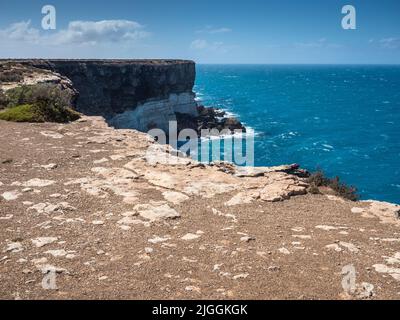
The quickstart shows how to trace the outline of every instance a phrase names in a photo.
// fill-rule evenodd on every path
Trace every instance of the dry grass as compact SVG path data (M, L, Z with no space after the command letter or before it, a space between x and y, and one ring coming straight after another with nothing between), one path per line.
M359 196L355 187L346 185L346 184L341 182L339 177L331 178L326 177L324 173L320 170L312 174L311 174L307 181L310 185L308 192L315 194L321 193L319 187L327 187L331 189L337 196L353 201L359 200Z

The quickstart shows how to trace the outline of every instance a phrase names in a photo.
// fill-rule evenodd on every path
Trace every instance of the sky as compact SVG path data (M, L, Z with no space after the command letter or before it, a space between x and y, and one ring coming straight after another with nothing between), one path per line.
M245 0L116 0L110 1L0 0L0 58L168 58L191 59L199 63L282 64L400 64L400 0ZM46 5L52 5L56 10L56 30L46 30L42 28L42 8ZM342 29L342 7L350 4L356 9L356 29Z

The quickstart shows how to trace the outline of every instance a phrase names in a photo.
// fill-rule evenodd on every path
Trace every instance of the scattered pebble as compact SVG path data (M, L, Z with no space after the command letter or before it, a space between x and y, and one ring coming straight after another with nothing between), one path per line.
M233 280L244 279L245 279L250 275L247 273L244 273L240 274L233 276Z
M154 249L150 247L146 247L145 250L146 253L149 254L153 252L154 250Z
M54 257L64 257L68 254L65 250L61 249L59 250L49 250L45 252L45 254L49 254L53 256Z
M290 254L290 251L287 249L283 247L277 250L279 251L279 252L283 254L288 255Z
M363 213L364 211L364 209L362 208L355 207L351 209L351 212L357 214Z
M354 253L358 253L360 251L354 244L345 242L339 242L339 244L343 247L344 247L350 251L350 252Z
M150 239L148 239L148 242L155 244L165 242L171 239L171 238L167 236L166 237L162 237L156 236L154 238Z
M353 244L345 242L339 242L337 243L336 243L325 246L328 249L333 250L337 252L341 252L343 251L342 247L343 247L352 253L358 253L360 250Z
M312 239L311 235L292 235L292 237L305 240Z
M40 133L40 134L46 137L49 137L55 139L62 139L64 136L61 134L56 132L50 131L43 131L41 132Z
M185 289L186 291L200 293L201 291L202 290L198 287L194 286L189 286L185 287Z
M55 184L55 181L51 180L45 180L36 178L28 181L23 184L24 187L46 187Z
M37 247L42 247L46 245L51 244L57 241L59 239L56 237L39 237L31 240L33 244Z
M54 163L51 163L47 165L42 165L41 167L47 170L53 170L57 168L58 166L58 165Z
M241 237L240 240L242 242L248 242L246 243L253 241L257 240L256 239L255 237L247 236L243 236L245 237Z
M103 159L96 160L92 163L96 164L99 164L104 163L110 161L106 158L101 158Z
M189 233L187 234L180 238L185 241L189 241L194 240L200 238L200 235L195 234L191 233Z
M11 201L16 200L20 195L21 197L21 193L16 190L13 190L15 191L5 192L3 193L2 196L6 201Z
M177 205L190 199L187 195L184 194L179 192L169 191L165 191L162 195L167 201Z
M400 268L387 267L389 266L382 264L375 264L373 266L376 272L381 273L388 274L397 281L400 281Z
M319 225L314 228L320 229L325 231L329 231L336 230L339 228L336 227L324 225Z
M19 242L13 242L8 244L4 252L18 253L19 252L23 251L24 249L21 243Z
M13 214L8 214L5 216L0 217L0 220L9 220L13 218Z
M268 266L268 271L272 272L276 272L281 270L282 269L278 266L270 266L269 268Z

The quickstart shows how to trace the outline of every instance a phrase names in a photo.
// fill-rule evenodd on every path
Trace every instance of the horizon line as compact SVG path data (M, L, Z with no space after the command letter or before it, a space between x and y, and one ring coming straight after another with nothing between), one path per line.
M279 65L316 65L327 66L338 65L349 66L353 65L366 66L400 66L400 63L210 63L196 62L196 64L201 65Z

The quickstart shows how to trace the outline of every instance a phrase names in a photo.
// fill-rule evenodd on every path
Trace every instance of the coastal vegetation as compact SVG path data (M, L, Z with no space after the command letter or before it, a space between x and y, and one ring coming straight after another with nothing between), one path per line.
M53 84L38 84L34 85L25 85L14 88L4 92L0 92L0 120L19 122L53 122L64 123L76 120L80 118L80 114L71 108L71 101L72 97L68 91L64 90Z
M7 106L8 102L7 96L5 95L4 91L0 89L0 110L5 108Z
M0 62L0 82L6 83L19 82L23 80L23 71L17 66L19 65L14 65L11 63L6 62L2 62L1 64Z
M333 191L335 195L352 201L359 201L359 196L355 187L346 185L345 183L341 182L339 177L332 178L328 178L323 171L319 170L311 174L307 179L310 186L308 190L310 193L317 194L321 193L321 188L327 188Z

